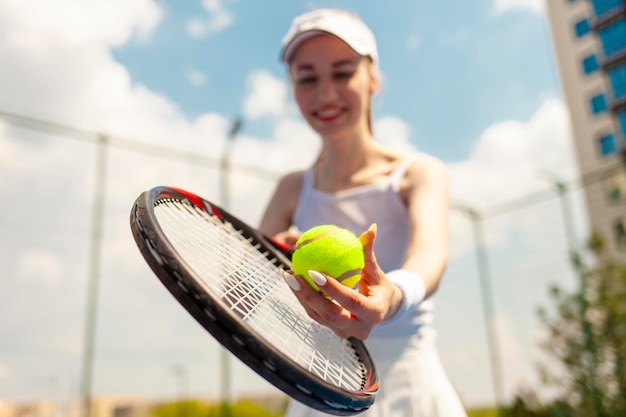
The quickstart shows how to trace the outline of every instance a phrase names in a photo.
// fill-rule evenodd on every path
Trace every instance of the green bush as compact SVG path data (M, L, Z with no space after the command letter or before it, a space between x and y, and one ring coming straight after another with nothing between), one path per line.
M158 405L153 408L149 414L149 417L282 417L284 413L279 411L275 412L269 411L260 405L251 400L241 400L234 403L228 408L218 403L206 403L195 400L190 400Z

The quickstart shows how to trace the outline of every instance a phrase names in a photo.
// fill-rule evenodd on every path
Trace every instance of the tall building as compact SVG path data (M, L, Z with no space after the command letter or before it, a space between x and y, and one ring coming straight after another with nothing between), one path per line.
M589 220L593 228L602 235L611 254L621 260L626 260L626 159L626 0L545 0L563 93L570 113L577 157L581 175L588 180L585 195Z

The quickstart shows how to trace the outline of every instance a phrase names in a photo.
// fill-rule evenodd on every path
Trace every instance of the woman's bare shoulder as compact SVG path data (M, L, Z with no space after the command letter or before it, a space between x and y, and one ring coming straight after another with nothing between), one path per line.
M407 176L417 178L427 177L433 175L447 175L447 167L442 160L432 155L424 153L419 153L414 157L413 161L407 170Z
M288 173L281 177L278 183L276 192L291 194L295 192L299 192L302 186L304 180L304 176L306 171L301 170Z

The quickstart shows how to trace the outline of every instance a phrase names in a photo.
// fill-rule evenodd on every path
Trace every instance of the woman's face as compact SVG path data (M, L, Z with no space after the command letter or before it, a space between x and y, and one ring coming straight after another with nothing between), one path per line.
M326 139L339 138L356 134L369 134L368 120L370 98L378 86L371 62L358 55L342 41L332 35L318 35L302 42L290 63L290 74L293 85L295 99L303 116L313 129Z

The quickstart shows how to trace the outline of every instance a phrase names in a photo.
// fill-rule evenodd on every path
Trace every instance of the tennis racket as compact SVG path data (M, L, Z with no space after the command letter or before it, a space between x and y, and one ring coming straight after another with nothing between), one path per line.
M379 381L372 359L362 342L353 338L343 339L310 318L284 280L283 271L291 269L290 252L219 207L187 191L169 187L157 187L140 194L131 211L131 230L140 251L155 274L174 297L214 338L249 367L292 398L310 407L335 415L354 415L366 410L374 403Z

